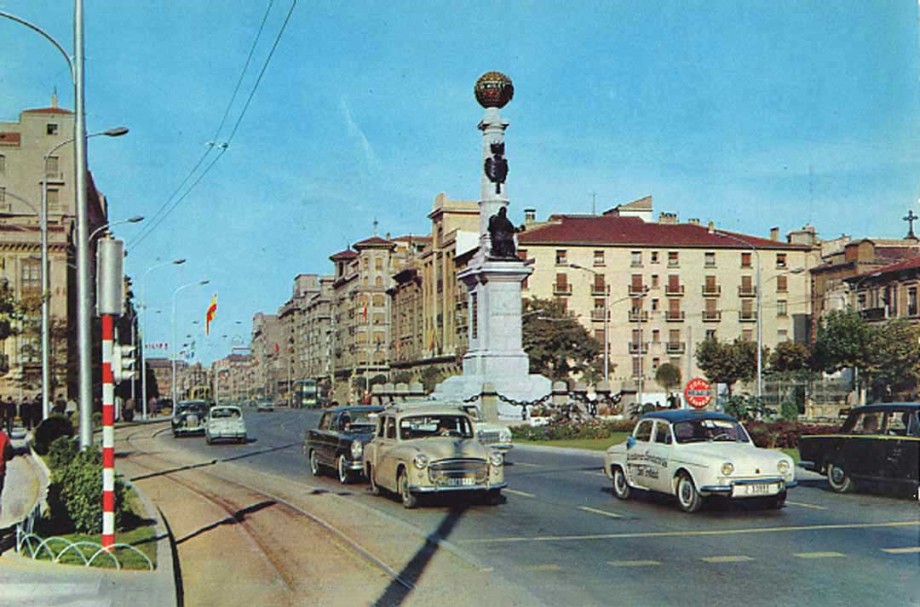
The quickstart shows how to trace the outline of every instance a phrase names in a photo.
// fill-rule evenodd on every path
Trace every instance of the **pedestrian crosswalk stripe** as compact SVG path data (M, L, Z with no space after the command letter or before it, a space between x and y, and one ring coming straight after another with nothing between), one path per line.
M521 491L506 488L503 491L508 494L531 498L537 497L533 494Z
M561 571L562 567L557 564L543 564L539 565L524 566L524 569L531 571Z
M827 510L827 507L823 506L810 504L791 501L787 500L785 503L789 505L806 508L820 510Z

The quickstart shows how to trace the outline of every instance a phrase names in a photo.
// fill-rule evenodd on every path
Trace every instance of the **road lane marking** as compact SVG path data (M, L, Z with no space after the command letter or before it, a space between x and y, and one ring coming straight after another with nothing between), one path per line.
M715 530L619 533L559 536L505 537L495 537L461 540L457 543L470 544L539 542L648 538L659 537L691 537L790 532L803 531L810 531L907 527L920 527L920 520L874 523L862 523L754 528Z
M590 507L582 506L578 509L588 512L614 518L622 518L622 515L615 513L607 511L596 509Z
M582 474L584 474L592 476L598 476L606 478L608 478L606 474L604 472L600 471L581 471Z
M705 562L712 563L726 563L745 562L755 560L751 557L745 556L738 555L740 556L722 556L704 557L701 559Z
M834 558L842 558L847 555L837 552L813 552L811 553L793 553L793 556L800 558L807 559Z
M541 465L530 463L513 461L508 463L512 465L513 466L518 466L531 467L538 468L542 467Z
M920 546L913 546L909 547L895 548L882 549L882 551L887 553L894 554L920 553Z
M791 501L787 500L785 503L788 505L791 505L800 507L813 509L820 510L827 510L827 507L823 506L810 504Z
M561 571L562 567L557 564L543 564L542 565L538 565L526 566L522 568L529 571Z
M630 561L609 561L608 564L614 567L632 567L655 566L659 566L663 564L659 561L649 560L634 560Z
M534 498L537 497L533 494L521 491L505 488L503 491L508 494L516 495L518 496L530 498Z

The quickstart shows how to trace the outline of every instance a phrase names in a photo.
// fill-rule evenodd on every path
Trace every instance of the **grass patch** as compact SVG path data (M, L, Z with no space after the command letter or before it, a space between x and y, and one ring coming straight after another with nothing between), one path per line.
M140 550L156 568L157 562L156 520L144 518L145 509L139 497L132 487L126 493L128 511L121 529L115 531L115 541L119 544L128 544ZM101 534L63 533L70 522L45 519L40 522L36 531L38 535L46 538L52 536L59 537L72 543L87 542L95 545L83 545L68 550L58 562L83 566L85 561L98 551L101 540ZM147 561L133 550L119 548L112 552L118 559L123 570L148 570ZM111 558L101 555L93 563L94 567L114 569L115 565ZM68 545L62 541L51 541L48 546L55 555L60 554ZM45 550L35 558L42 560L51 560L50 556ZM73 551L78 549L85 559Z

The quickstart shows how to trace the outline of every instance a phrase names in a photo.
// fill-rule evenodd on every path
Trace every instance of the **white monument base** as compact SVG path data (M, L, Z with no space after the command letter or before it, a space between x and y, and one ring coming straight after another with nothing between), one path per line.
M551 394L552 382L544 376L532 374L498 375L469 375L465 374L451 377L437 385L431 396L432 400L458 402L480 395L484 383L490 383L500 396L517 401L535 401ZM499 399L498 412L500 418L512 420L522 420L522 407L506 403Z

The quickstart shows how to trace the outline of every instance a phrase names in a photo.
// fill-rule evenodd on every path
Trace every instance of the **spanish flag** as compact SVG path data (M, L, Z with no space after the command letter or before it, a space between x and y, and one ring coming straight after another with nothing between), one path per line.
M217 294L214 294L206 313L206 335L209 335L209 330L210 324L213 320L216 314L217 308Z

